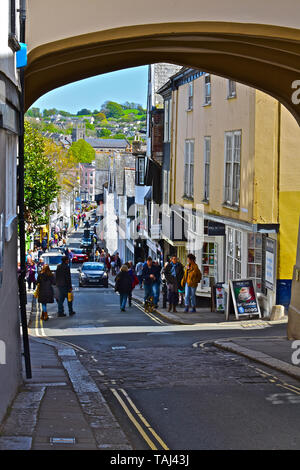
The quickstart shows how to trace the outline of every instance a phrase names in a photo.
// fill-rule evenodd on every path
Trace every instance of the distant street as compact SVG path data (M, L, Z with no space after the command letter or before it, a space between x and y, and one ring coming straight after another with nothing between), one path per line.
M300 389L297 381L274 372L236 355L218 350L210 344L214 339L241 336L254 336L258 337L282 335L284 326L279 325L272 328L242 331L226 329L205 330L201 325L188 327L168 324L146 315L140 306L134 305L125 312L120 312L118 296L112 288L79 288L77 267L73 265L72 272L75 299L74 303L75 317L56 318L57 308L52 304L49 309L49 321L42 326L37 323L35 333L75 345L80 359L96 382L125 433L135 449L297 449L300 445L298 418L300 405ZM69 240L69 246L78 247L82 229ZM193 348L193 343L206 343Z

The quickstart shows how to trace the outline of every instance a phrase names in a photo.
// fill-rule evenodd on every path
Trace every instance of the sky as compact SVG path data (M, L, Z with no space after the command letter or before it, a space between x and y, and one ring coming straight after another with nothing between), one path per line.
M81 108L86 108L91 110L100 109L102 104L108 100L115 101L119 103L123 103L127 101L138 103L142 105L146 108L147 96L148 70L148 66L144 66L134 68L126 69L101 75L78 81L53 90L39 98L32 106L40 108L42 110L46 108L54 108L67 111L71 113L77 113Z

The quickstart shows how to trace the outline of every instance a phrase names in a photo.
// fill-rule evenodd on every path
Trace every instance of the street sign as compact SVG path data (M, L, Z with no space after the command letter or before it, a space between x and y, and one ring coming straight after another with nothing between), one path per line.
M258 315L261 319L261 314L260 309L257 298L254 288L252 280L239 280L235 281L229 281L229 293L227 301L227 305L226 318L228 319L229 314L232 313L232 306L233 306L236 319L238 319L242 316L249 316Z

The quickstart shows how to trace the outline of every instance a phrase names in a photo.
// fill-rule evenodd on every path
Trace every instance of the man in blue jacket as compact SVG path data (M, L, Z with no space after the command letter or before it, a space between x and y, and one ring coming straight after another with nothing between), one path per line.
M157 267L154 265L151 257L148 257L142 271L142 277L144 285L144 303L149 297L154 297L153 288L153 284L158 281L157 276Z

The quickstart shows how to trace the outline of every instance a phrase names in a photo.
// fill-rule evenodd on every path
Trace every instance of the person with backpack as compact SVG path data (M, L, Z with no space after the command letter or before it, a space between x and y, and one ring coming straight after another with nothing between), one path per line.
M187 265L184 272L184 275L181 282L182 287L185 287L185 308L184 312L189 312L190 303L192 308L192 312L196 312L196 290L198 285L202 278L202 275L196 263L196 257L191 253L187 255Z
M120 293L120 310L125 313L126 302L127 304L127 299L130 294L132 290L132 279L129 273L128 272L128 266L126 265L122 265L120 271L117 275L115 279L115 291Z

